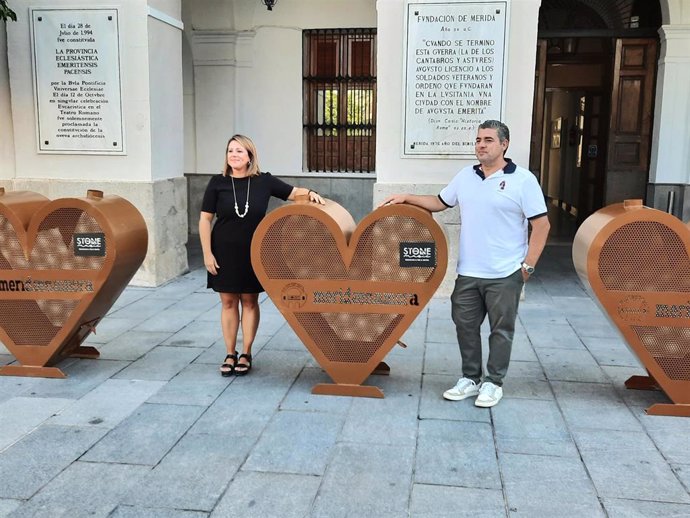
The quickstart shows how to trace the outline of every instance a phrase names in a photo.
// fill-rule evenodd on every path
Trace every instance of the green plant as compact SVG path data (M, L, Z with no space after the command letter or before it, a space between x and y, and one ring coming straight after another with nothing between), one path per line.
M15 13L7 4L7 0L0 0L0 19L7 22L7 19L10 19L16 22L17 18Z

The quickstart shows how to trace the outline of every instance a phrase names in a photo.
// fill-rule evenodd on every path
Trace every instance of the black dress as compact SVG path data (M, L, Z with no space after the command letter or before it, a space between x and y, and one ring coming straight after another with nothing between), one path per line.
M207 187L202 204L201 211L216 214L217 218L211 233L211 249L219 267L217 275L208 274L207 287L221 293L259 293L264 291L253 270L251 263L251 242L254 232L266 213L271 195L286 200L292 191L293 187L268 173L262 173L257 176L241 178L219 175L212 177ZM245 218L240 218L236 213L234 207L236 197L239 214L244 214L249 186L249 208ZM235 189L235 196L233 196L233 180Z

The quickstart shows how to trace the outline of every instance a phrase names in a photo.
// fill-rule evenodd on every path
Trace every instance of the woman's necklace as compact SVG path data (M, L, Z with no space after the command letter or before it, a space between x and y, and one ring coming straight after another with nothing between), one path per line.
M235 212L239 218L243 218L247 215L249 207L249 196L250 192L251 176L248 178L247 197L244 209L244 211L241 215L238 208L233 176L231 175L232 184L233 188L234 208Z

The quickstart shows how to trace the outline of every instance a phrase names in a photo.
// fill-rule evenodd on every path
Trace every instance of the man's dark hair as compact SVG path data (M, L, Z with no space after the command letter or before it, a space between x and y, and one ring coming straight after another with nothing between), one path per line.
M487 120L479 125L479 129L496 129L498 137L500 142L504 142L506 140L510 140L510 135L509 128L503 123L497 120Z

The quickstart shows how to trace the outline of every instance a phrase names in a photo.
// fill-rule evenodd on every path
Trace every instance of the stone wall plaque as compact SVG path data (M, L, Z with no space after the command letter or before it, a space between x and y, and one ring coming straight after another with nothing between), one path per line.
M122 116L119 45L118 10L110 8L77 9L37 8L31 10L32 57L38 146L38 153L101 154L125 154Z
M505 65L507 22L507 1L472 2L459 1L443 3L423 3L409 2L406 7L406 50L405 54L403 156L429 155L474 156L474 144L477 126L486 119L502 120L505 91Z

